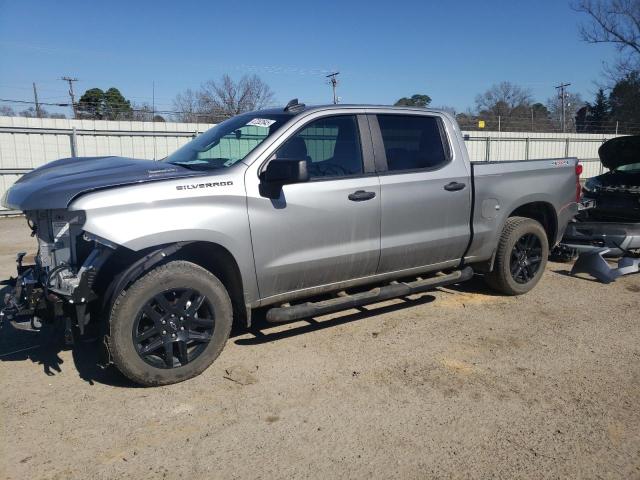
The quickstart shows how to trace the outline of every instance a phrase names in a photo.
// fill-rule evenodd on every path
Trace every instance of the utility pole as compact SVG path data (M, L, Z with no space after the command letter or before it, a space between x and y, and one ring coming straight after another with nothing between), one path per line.
M333 94L333 104L337 104L338 102L338 98L336 92L337 82L338 84L336 76L341 72L335 72L325 76L330 79L329 81L332 86Z
M155 81L152 81L152 110L151 121L155 123ZM157 156L157 139L153 138L154 155L153 159L156 160Z
M533 133L534 127L534 112L533 107L530 108L531 114L531 130Z
M559 98L561 101L561 114L562 132L564 133L566 130L566 112L565 101L568 95L565 92L566 87L570 86L570 83L562 83L554 88L559 89Z
M155 122L155 81L152 81L152 116L151 121L154 122ZM155 142L154 144L154 149L155 147Z
M37 90L35 82L33 82L33 89L34 95L35 109L37 118L41 118L42 117L42 113L40 107L40 105L38 99Z
M67 77L69 76L65 76L60 79L69 83L69 92L68 92L71 99L71 104L74 118L78 117L77 116L75 98L73 87L73 82L77 82L78 80L77 78Z

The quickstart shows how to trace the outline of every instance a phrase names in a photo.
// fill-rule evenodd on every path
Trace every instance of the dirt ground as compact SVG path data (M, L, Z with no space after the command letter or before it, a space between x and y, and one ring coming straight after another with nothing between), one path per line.
M526 296L509 298L494 295L478 281L413 297L274 328L262 324L232 337L217 362L197 379L169 387L137 388L115 371L97 369L93 344L82 343L70 351L41 336L6 325L0 335L0 400L2 407L1 476L8 479L217 478L640 478L640 275L628 276L610 285L568 276L568 264L550 263L540 286ZM0 279L13 273L14 252L30 249L32 244L22 218L0 220Z

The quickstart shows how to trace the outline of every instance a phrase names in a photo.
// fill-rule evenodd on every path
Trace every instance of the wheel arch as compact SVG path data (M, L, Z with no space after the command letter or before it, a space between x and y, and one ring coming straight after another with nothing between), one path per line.
M223 246L216 243L201 241L196 241L187 244L177 252L174 258L192 262L206 269L218 278L226 288L231 299L234 313L234 322L247 326L251 326L251 310L246 299L242 273L237 261L231 252Z
M544 201L534 201L519 206L512 211L506 218L517 217L526 217L538 221L543 227L546 232L549 246L551 247L556 243L556 239L558 228L558 224L556 211L552 204Z
M555 245L558 232L558 223L556 211L552 204L543 200L534 200L522 204L512 209L510 213L506 215L497 232L496 242L494 247L488 260L478 264L477 271L484 273L488 273L493 271L498 245L497 243L507 223L508 219L515 217L523 217L532 219L539 222L545 231L550 249Z
M246 298L246 290L243 283L244 279L239 265L232 253L225 247L216 243L204 241L194 241L192 242L179 242L151 247L138 251L134 251L120 247L99 273L98 289L102 300L102 312L109 312L114 300L120 291L129 287L135 280L158 266L177 260L189 261L209 271L221 281L227 290L232 302L234 317L234 321L241 325L251 326L251 314L250 303Z

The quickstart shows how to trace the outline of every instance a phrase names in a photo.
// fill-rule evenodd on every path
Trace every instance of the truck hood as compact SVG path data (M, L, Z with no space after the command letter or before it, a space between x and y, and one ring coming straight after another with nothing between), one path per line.
M22 211L33 210L66 208L71 201L80 194L100 189L146 182L206 175L212 172L193 171L180 166L148 160L140 160L122 157L92 157L66 158L51 162L24 175L7 191L2 199L2 205L8 208Z
M624 136L612 139L604 143L598 150L598 154L603 165L608 169L613 170L622 166L635 163L640 163L640 136Z

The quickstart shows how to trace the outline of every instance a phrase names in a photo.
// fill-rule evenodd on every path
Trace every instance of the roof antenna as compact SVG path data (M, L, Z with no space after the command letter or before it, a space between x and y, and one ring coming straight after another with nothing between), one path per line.
M304 110L306 106L302 103L299 103L297 98L295 98L289 101L284 109L285 112L293 112L295 113Z

